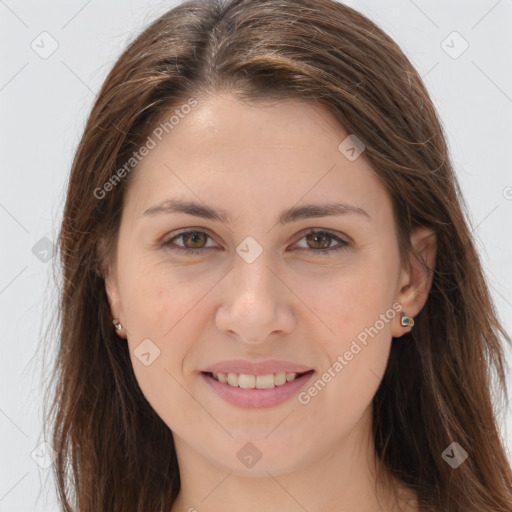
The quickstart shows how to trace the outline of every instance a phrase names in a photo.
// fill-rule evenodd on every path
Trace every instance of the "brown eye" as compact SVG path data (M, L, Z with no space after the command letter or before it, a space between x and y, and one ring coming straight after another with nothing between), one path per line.
M329 231L310 229L305 232L300 240L306 240L306 246L298 246L300 250L304 250L315 255L328 255L334 252L343 250L352 244ZM208 239L212 240L209 235L202 231L188 230L190 231L184 231L162 242L162 246L173 251L182 252L187 255L191 255L200 254L216 247L207 245ZM181 244L174 242L180 239L183 240ZM332 246L333 240L336 245Z
M302 233L303 237L301 240L305 239L307 246L299 246L299 250L305 250L316 255L328 255L331 253L345 249L351 245L349 242L330 232L325 230L310 229ZM337 243L337 245L331 246L333 241Z
M173 251L182 252L187 255L200 254L205 251L213 248L211 245L207 247L207 241L211 238L206 232L189 230L190 231L184 231L174 236L163 241L162 246ZM183 243L175 243L175 241L181 239Z
M333 237L329 234L324 232L315 232L307 235L306 238L309 244L314 244L312 248L317 249L325 249L329 248L331 241Z
M178 236L181 236L185 246L192 249L203 248L206 243L208 236L203 232L187 232ZM192 245L187 245L190 243Z

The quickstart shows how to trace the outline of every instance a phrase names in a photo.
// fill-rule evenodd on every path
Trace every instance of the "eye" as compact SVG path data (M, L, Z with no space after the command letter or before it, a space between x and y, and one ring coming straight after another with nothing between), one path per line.
M187 230L180 233L169 239L163 241L162 245L174 251L182 252L187 255L199 254L206 249L212 249L209 247L205 246L205 242L210 236L206 233L202 231ZM173 241L181 238L185 245L181 246L173 247ZM192 246L187 246L188 243Z
M193 255L200 254L215 247L205 245L207 240L212 238L208 234L203 231L195 230L187 230L179 233L170 238L165 239L161 244L170 250L184 253L186 255ZM342 250L351 245L348 241L344 240L330 231L311 228L301 233L302 237L300 240L305 239L307 244L312 244L313 247L303 247L299 250L308 250L316 255L327 255L330 253ZM174 243L174 241L182 239L183 245ZM331 246L332 241L336 241L339 245Z
M305 239L307 244L311 244L318 247L311 248L306 246L306 250L311 249L310 252L316 255L327 255L330 253L340 251L345 249L351 245L350 243L331 232L326 230L320 230L311 228L301 233L304 236L300 239ZM339 243L333 247L331 245L332 240Z

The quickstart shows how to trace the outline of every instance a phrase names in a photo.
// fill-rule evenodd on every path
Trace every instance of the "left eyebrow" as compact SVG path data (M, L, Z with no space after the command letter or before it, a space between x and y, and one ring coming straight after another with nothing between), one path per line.
M277 222L283 225L303 219L350 214L357 214L371 220L370 215L364 210L355 206L339 202L321 204L313 204L297 207L292 207L283 211L278 217ZM232 221L226 210L211 207L207 205L194 202L174 199L169 199L147 209L142 216L151 216L157 214L184 213L190 215L224 223L232 226Z

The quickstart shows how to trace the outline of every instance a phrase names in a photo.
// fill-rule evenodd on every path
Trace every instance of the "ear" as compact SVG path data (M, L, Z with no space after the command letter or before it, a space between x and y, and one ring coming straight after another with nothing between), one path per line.
M121 301L119 297L119 290L116 269L108 265L105 270L105 275L104 279L105 285L105 289L111 312L113 318L117 318L123 327L119 330L115 329L116 333L122 338L126 338L126 331L124 318L124 314Z
M396 316L393 322L392 333L393 337L399 337L411 330L411 327L401 325L401 321L402 312L408 316L415 317L425 305L431 288L435 263L437 247L437 237L435 231L428 227L423 226L416 229L411 236L411 249L412 253L409 259L411 266L410 270L403 267L399 285L399 292L396 301L402 305L402 309L399 315Z

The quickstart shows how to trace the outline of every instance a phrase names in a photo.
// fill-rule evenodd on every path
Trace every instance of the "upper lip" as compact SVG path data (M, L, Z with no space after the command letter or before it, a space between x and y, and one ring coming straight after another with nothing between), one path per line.
M288 373L301 373L313 370L313 368L288 361L278 360L271 360L259 362L254 362L243 360L229 360L220 362L210 365L200 371L207 373L233 373L251 375L264 375L283 372Z

